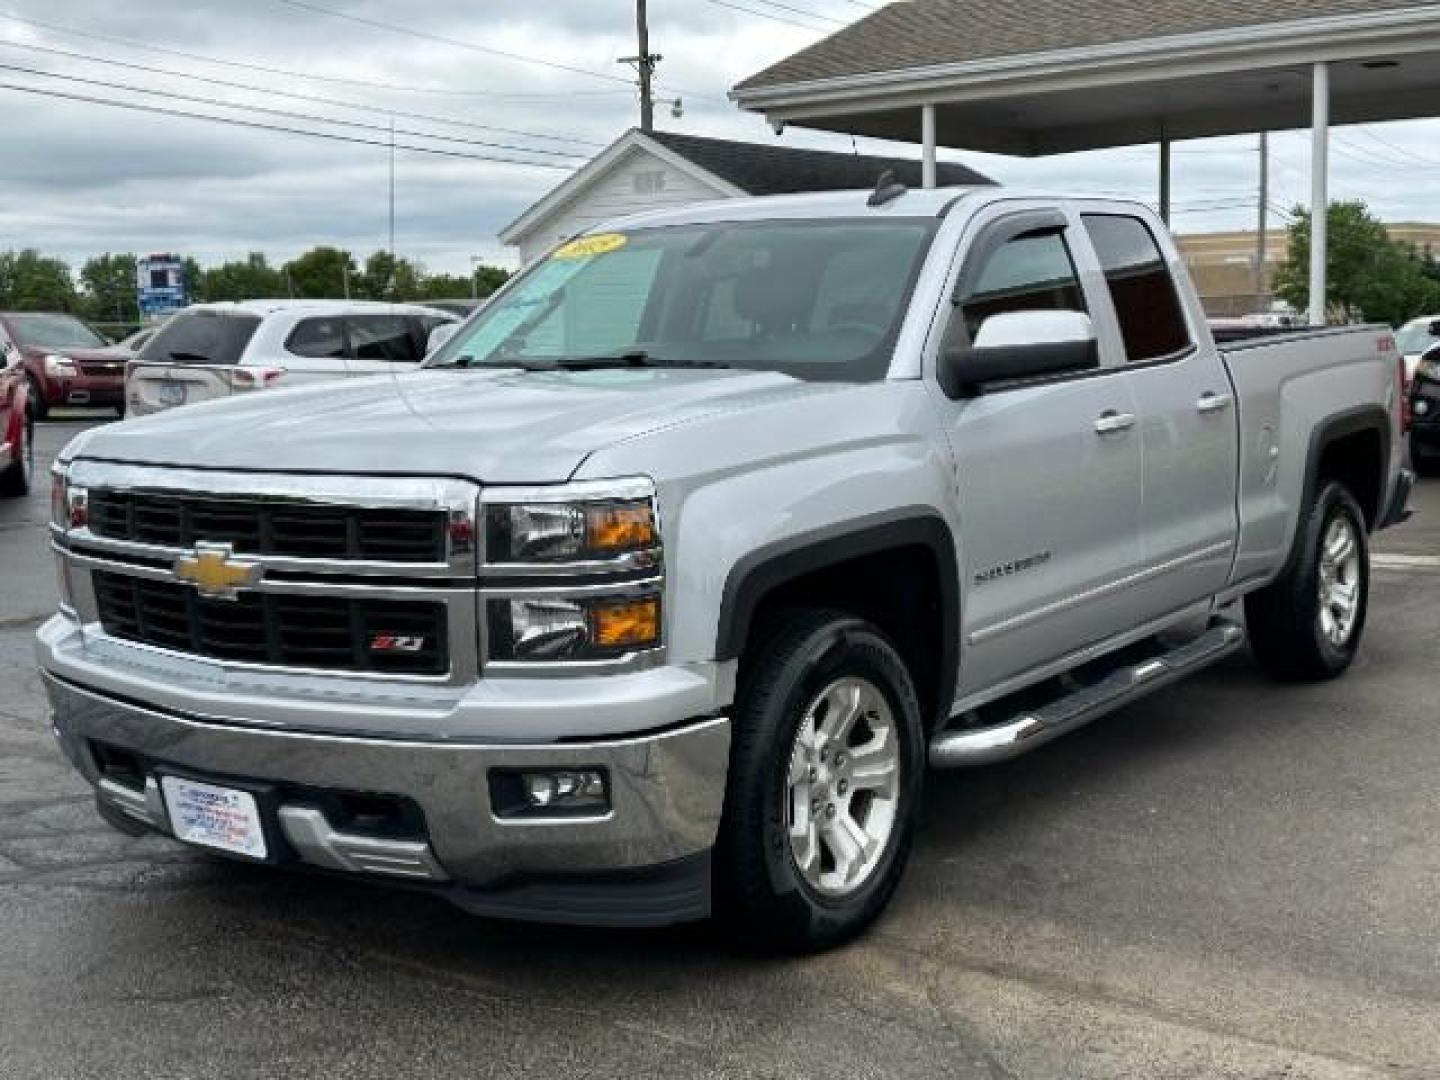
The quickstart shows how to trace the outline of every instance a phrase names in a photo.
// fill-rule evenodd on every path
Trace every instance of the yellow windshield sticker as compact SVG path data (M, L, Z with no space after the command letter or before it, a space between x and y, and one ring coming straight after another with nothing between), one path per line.
M628 243L628 237L618 233L611 233L582 237L562 246L554 253L553 258L561 260L581 260L612 253L625 247Z

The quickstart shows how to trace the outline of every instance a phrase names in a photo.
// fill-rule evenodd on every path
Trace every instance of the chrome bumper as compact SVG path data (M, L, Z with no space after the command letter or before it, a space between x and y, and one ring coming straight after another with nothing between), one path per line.
M702 719L652 736L577 743L526 745L410 741L239 727L195 718L115 698L43 672L53 711L55 735L72 763L91 781L106 809L151 830L171 832L158 786L148 774L143 789L104 776L91 746L97 742L155 764L224 779L326 791L393 796L411 800L423 811L425 830L422 838L395 840L343 832L300 796L290 803L282 793L275 824L296 861L328 869L445 888L465 907L512 916L591 922L665 922L706 915L706 874L700 868L716 838L723 804L729 744L728 719ZM596 818L501 818L491 805L492 770L603 768L609 776L610 811ZM638 920L624 919L625 891L615 884L627 874L683 865L698 867L677 886L672 874L663 890L675 906ZM597 876L618 912L556 910L542 883L555 882L583 908L592 902L576 887Z

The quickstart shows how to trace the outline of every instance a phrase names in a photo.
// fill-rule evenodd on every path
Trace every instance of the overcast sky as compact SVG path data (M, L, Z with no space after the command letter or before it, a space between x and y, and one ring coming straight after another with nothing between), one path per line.
M74 261L100 251L177 251L209 264L259 249L280 260L321 242L368 254L388 242L389 110L426 117L396 115L397 143L535 163L513 164L400 150L396 158L396 249L436 270L466 272L472 255L507 264L514 259L494 238L497 230L636 120L635 95L616 59L634 52L633 0L124 0L0 0L0 84L328 132L383 144L371 146L244 128L0 88L6 137L0 155L0 248L33 246ZM761 118L739 112L724 95L736 82L864 12L869 0L800 0L755 4L778 18L759 18L716 0L651 0L652 48L663 54L662 97L684 99L683 120L660 106L661 127L698 134L773 140ZM1433 182L1440 159L1440 121L1348 128L1337 134L1333 189L1335 198L1363 197L1388 220L1440 220ZM1177 229L1183 233L1253 225L1258 156L1249 138L1180 144L1176 159ZM1153 147L1031 161L953 154L1003 182L1046 184L1153 199L1156 169ZM1305 200L1309 184L1308 134L1286 132L1273 138L1273 201L1282 208ZM849 150L848 138L790 129L784 143ZM306 3L418 31L418 37L305 9ZM555 69L423 37L432 35L557 64ZM209 99L223 105L141 94L127 86ZM175 72L264 89L258 92L187 79ZM275 112L342 119L355 126L332 126ZM861 140L862 151L894 151L893 145ZM810 10L816 17L786 15L785 8Z

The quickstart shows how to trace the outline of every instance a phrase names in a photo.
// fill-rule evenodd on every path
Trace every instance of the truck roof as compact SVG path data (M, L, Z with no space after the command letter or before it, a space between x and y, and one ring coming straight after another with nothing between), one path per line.
M648 212L610 221L590 231L687 225L742 221L855 217L941 217L960 200L979 205L1020 198L1049 200L1058 204L1088 198L1081 195L986 185L911 190L879 207L868 206L872 189L793 195L722 199ZM1111 203L1131 201L1096 195L1096 200Z

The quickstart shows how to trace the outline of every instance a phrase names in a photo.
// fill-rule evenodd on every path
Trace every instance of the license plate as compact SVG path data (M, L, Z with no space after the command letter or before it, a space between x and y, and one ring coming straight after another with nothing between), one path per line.
M173 831L177 839L201 846L260 859L266 858L267 850L259 807L251 793L165 775L161 783Z
M159 390L160 401L164 404L173 406L182 405L186 402L187 390L185 384L175 381L168 381L161 383Z

